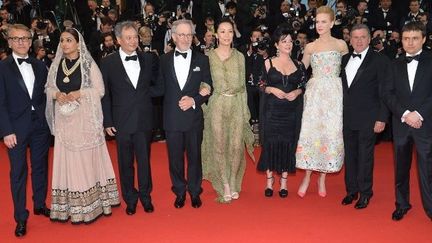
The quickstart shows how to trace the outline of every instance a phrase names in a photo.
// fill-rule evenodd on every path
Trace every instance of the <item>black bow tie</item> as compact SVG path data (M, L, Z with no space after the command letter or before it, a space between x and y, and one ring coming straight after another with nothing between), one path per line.
M27 58L17 58L17 60L20 66L23 62L26 62L30 64L30 60Z
M414 55L416 56L406 56L405 59L407 63L409 63L414 60L418 61L419 59L419 55Z
M133 55L131 56L126 56L125 61L131 61L129 60L137 61L137 55Z
M184 56L182 57L186 59L187 57L187 52L185 52L183 53L176 50L175 52L175 56L180 56L178 55Z
M361 56L363 55L359 54L352 53L352 57L354 58L358 57L360 59L363 57Z

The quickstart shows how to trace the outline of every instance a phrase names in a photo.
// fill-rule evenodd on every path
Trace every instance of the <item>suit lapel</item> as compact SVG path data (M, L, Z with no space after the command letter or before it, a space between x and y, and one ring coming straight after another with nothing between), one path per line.
M185 84L183 88L184 89L185 89L189 82L190 82L194 67L196 66L196 56L194 51L192 51L192 54L190 66L188 76Z
M124 81L128 83L135 89L127 73L120 56L119 52L118 52L114 55L117 55L117 58L115 58L116 62L114 65L114 67L120 67L121 72L123 72L124 73L119 75L124 77Z
M37 88L43 81L41 78L41 70L36 66L35 61L33 58L29 57L32 67L35 78L34 83L32 95L33 97L35 93L35 91Z
M341 76L343 88L345 90L349 89L348 88L347 79L346 75L346 71L345 69L348 62L350 58L351 54L352 53L349 53L344 56L343 55L342 64L342 70L343 70L341 74L342 78Z
M142 85L140 81L142 77L144 71L145 65L145 61L143 55L141 55L138 53L137 52L138 59L140 66L140 73L138 79L137 88L140 85Z
M9 64L11 69L15 75L16 80L17 80L19 85L27 95L30 99L30 96L28 92L27 88L24 81L17 64L16 63L12 55L9 58Z
M424 50L420 55L416 72L414 80L412 92L410 93L413 93L418 85L423 76L426 72L425 67L426 69L426 60L424 60Z
M179 90L181 90L176 74L174 64L174 51L171 51L168 55L168 65L169 71L172 77L173 82L175 82L176 83Z
M405 61L405 56L401 56L397 61L398 61L397 63L399 67L398 69L399 71L400 76L399 81L400 79L403 83L404 90L406 90L409 94L411 93L411 89L409 83L409 79L408 75L407 64ZM397 76L396 78L398 78Z
M362 63L357 71L357 72L350 86L350 88L353 87L360 78L362 74L365 70L368 65L369 65L370 59L372 55L371 53L372 51L370 47L366 54Z

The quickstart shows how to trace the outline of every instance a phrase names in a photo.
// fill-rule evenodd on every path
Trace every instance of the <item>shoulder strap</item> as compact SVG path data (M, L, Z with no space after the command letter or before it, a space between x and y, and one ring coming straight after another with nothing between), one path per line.
M273 67L272 58L269 58L270 67Z

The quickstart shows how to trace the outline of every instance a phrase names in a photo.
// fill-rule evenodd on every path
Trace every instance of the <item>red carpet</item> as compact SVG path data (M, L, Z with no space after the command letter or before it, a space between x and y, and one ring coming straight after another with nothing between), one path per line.
M249 160L240 199L230 204L219 204L214 201L215 194L208 182L204 181L203 206L199 209L191 208L189 197L186 206L182 209L174 209L173 204L174 196L171 192L165 143L156 143L152 145L153 201L156 211L152 214L145 213L139 204L135 216L127 216L124 211L126 205L122 202L122 207L113 209L113 216L101 218L91 225L75 225L50 222L47 218L31 215L28 221L28 233L23 239L16 239L14 233L13 207L9 184L9 164L4 146L0 144L0 242L160 242L333 242L431 242L432 223L425 215L421 204L416 170L414 164L411 181L411 202L413 207L401 222L391 221L391 214L394 209L393 166L391 144L387 143L376 146L376 155L374 179L374 195L368 208L363 210L357 210L350 206L342 206L340 202L344 195L343 173L328 176L327 185L328 196L322 199L317 195L316 174L314 177L307 195L304 199L299 198L295 193L303 175L301 171L288 177L289 196L285 199L279 198L276 192L274 198L265 198L263 194L265 185L265 175L256 172L254 165ZM117 165L114 142L108 142L117 176ZM31 191L29 184L27 209L32 210ZM278 190L278 178L275 183L275 189ZM255 153L258 158L259 149Z

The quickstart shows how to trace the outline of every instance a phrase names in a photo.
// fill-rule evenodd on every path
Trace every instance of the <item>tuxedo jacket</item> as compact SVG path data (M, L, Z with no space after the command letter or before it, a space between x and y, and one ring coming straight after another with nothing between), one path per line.
M101 60L101 71L103 76L105 87L105 95L102 100L102 104L104 119L104 127L115 127L118 132L131 134L140 131L150 131L153 127L153 110L151 98L156 95L157 83L156 83L158 60L151 54L137 51L138 59L140 66L140 72L136 89L133 85L127 74L122 62L120 55L118 52L112 54L106 57Z
M27 134L31 127L32 117L31 119L32 105L41 120L45 120L46 96L44 92L47 76L47 69L44 63L32 57L29 58L35 77L33 92L31 98L25 84L24 80L19 70L18 65L15 61L12 55L0 62L0 137L12 134Z
M370 17L368 20L370 25L374 30L378 29L383 30L392 30L395 28L399 27L399 20L397 12L392 9L394 8L390 8L386 16L386 18L384 18L383 12L381 8L379 8L372 12ZM392 26L388 26L387 22L389 22Z
M389 111L384 102L383 97L383 88L385 83L390 81L391 77L391 73L390 60L385 56L379 53L374 52L370 47L359 68L349 88L348 86L346 72L346 67L351 56L351 53L344 55L342 59L342 69L341 76L343 84L343 121L344 127L354 130L373 129L375 122L378 121L387 122L389 118Z
M212 81L210 71L209 60L207 56L199 52L192 50L191 62L186 82L182 90L180 88L175 71L174 64L174 51L169 52L161 56L160 60L159 79L158 83L163 85L164 102L163 106L164 128L167 131L180 131L184 132L193 129L203 129L203 114L201 106L208 98L208 96L201 96L199 93L201 81L202 82L206 83L212 87ZM188 96L193 98L195 102L195 109L191 108L185 111L181 110L178 103L183 96Z
M419 61L414 80L412 92L410 88L407 69L407 64L405 60L405 55L401 55L398 59L394 60L392 71L392 78L389 83L385 86L385 101L392 113L393 127L393 132L394 136L406 136L410 127L405 123L401 123L401 117L406 110L413 111L417 111L424 119L421 128L415 130L422 134L432 134L432 61L432 53L424 49L419 58Z

